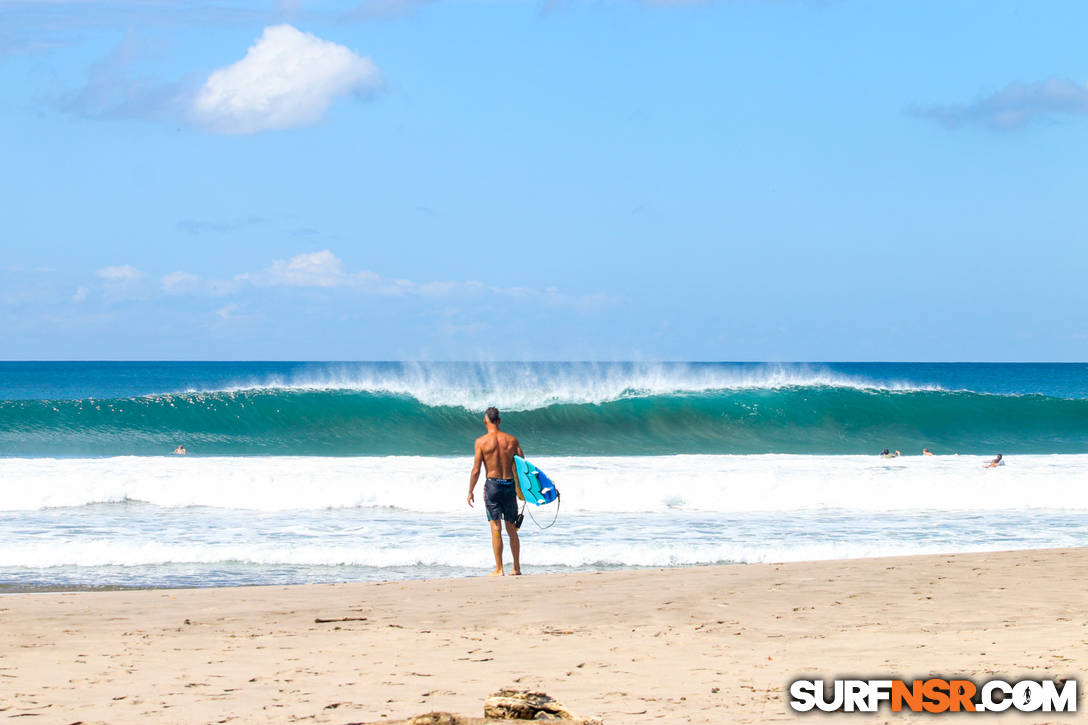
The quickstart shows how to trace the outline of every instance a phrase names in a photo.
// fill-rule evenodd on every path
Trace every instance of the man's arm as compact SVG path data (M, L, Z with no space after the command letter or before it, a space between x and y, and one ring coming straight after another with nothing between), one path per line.
M515 481L514 485L516 498L521 501L525 501L524 496L518 479L516 467L513 471ZM514 439L516 455L524 459L525 457L519 441L516 437Z
M470 476L469 488L467 500L470 507L474 507L474 489L478 480L482 463L482 447L478 439L475 444L474 461Z

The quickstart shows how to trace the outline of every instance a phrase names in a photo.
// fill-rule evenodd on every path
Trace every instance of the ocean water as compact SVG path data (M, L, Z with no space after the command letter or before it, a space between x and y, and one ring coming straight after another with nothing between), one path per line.
M72 587L191 586L389 579L480 574L492 564L483 510L464 503L473 439L482 432L482 410L493 403L503 410L503 428L519 437L528 456L557 482L563 497L556 527L541 531L528 519L522 531L525 572L669 566L1088 545L1088 364L978 364L536 363L0 363L0 591ZM1004 453L1008 465L984 470L983 462ZM905 455L885 460L875 454L886 446ZM533 512L542 524L552 520L553 508ZM180 442L191 452L186 458L168 455Z

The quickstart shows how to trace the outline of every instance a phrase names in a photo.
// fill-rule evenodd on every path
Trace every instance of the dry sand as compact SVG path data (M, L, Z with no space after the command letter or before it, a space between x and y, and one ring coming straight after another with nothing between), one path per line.
M287 587L27 594L0 597L0 717L19 722L352 722L401 718L438 709L479 716L484 697L505 684L541 688L578 713L603 717L607 723L674 722L760 722L790 719L784 686L800 675L967 675L976 678L1078 676L1088 663L1088 549L1079 549L537 576ZM815 715L804 719L868 722L870 717ZM1069 717L1012 716L1013 722L1066 721ZM886 712L878 720L904 723L912 718ZM315 619L366 618L361 621L315 623ZM991 721L991 716L965 716L973 722Z

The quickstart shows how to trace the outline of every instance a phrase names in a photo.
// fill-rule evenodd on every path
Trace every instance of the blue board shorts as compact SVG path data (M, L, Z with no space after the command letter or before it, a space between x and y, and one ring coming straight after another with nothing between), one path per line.
M517 502L515 490L515 484L513 479L499 479L487 478L485 482L484 501L488 521L503 519L510 522L515 522L517 515Z

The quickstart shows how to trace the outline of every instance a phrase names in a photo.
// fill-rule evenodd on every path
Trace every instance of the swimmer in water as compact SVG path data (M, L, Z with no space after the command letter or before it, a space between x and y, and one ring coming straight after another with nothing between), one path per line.
M929 448L924 448L922 452L923 457L924 456L932 456L934 455L930 450Z
M178 455L187 455L187 450L183 445L179 445L175 450L174 448L173 454Z
M1005 465L1002 454L997 454L997 456L987 464L984 464L984 468L994 468Z
M897 449L894 453L890 452L888 448L882 450L880 455L884 458L893 458L897 457L902 454Z

